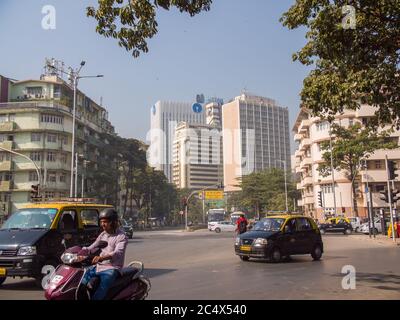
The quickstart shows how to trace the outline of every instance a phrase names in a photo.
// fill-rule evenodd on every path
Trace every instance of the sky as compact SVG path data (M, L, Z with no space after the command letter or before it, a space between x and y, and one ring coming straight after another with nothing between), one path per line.
M119 47L115 39L105 38L95 32L96 20L86 17L86 6L98 4L96 0L32 0L28 1L0 0L0 75L20 80L30 78L38 79L43 69L45 56L64 61L67 66L78 67L82 60L87 62L80 74L85 75L103 74L105 78L82 79L79 84L80 89L97 102L103 97L103 105L109 112L109 119L120 136L144 140L150 127L150 107L159 100L194 102L196 95L202 93L207 97L216 96L227 101L241 94L243 90L276 100L281 106L289 107L290 131L298 112L303 80L310 70L298 62L292 62L292 54L300 49L306 42L304 29L288 30L278 21L282 14L293 4L295 0L214 0L210 11L191 17L176 10L166 11L161 9L156 13L160 32L148 42L150 52L135 59L123 48ZM42 29L42 7L52 5L56 11L55 30Z

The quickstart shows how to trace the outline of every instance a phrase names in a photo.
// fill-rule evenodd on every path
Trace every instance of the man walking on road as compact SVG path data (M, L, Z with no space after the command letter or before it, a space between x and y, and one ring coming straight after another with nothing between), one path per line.
M246 219L244 214L241 214L239 218L236 223L237 225L237 226L236 230L237 234L241 234L247 231L247 227L248 223L247 219Z

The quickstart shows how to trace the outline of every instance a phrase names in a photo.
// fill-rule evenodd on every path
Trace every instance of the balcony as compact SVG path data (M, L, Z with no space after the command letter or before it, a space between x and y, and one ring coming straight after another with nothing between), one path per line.
M362 178L362 182L364 183L368 181L369 182L386 182L387 180L387 175L386 170L369 170L367 174L364 172L361 173Z
M301 168L307 168L307 167L312 165L313 163L312 159L310 158L304 158L300 165Z
M311 197L305 197L304 199L304 203L305 205L310 204L314 204L314 198L313 196Z
M304 119L306 120L301 121L298 131L298 133L304 132L307 131L310 126L311 122L309 119Z
M13 141L4 141L0 143L0 147L1 149L12 150L14 146L14 145Z
M297 205L300 207L304 206L303 205L303 200L297 200Z
M300 190L303 188L301 183L297 183L296 186L297 189Z
M298 133L294 135L294 141L301 141L303 139L303 135Z
M312 176L309 176L305 177L304 180L303 178L301 182L303 189L306 186L311 185L313 184L313 180Z
M311 147L311 139L309 138L304 138L301 142L299 148L299 150L303 150L303 151L307 149L310 145Z
M16 123L13 121L8 121L10 122L5 122L0 124L0 132L7 132L14 131L16 128Z
M7 192L12 190L14 185L13 182L14 181L1 181L0 184L0 192Z
M297 150L295 152L295 157L301 157L303 153L303 151Z
M2 161L4 162L0 162L0 172L9 171L11 171L13 168L13 162L11 161Z

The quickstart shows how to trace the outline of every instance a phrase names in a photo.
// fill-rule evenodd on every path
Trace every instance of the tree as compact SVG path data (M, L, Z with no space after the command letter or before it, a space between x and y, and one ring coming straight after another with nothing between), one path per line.
M356 216L358 216L358 211L356 197L355 178L358 177L361 161L367 159L378 149L390 149L398 147L396 142L390 140L388 131L377 132L368 127L363 127L359 122L346 128L336 124L331 124L331 134L334 138L332 142L332 160L334 170L344 171L347 178L352 184L353 206L353 210ZM328 141L321 144L321 148L324 152L322 156L325 162L319 165L318 170L323 176L327 176L331 174L331 155L330 142Z
M156 19L156 9L161 8L169 11L173 6L181 12L187 12L191 17L203 11L208 11L213 0L98 0L98 7L87 7L87 16L92 17L97 20L96 32L106 37L111 37L117 39L119 46L124 47L127 51L131 51L134 58L138 57L141 52L148 53L148 48L146 40L152 38L158 31L158 25Z
M367 104L378 108L376 117L371 125L394 123L398 128L400 124L400 75L399 71L400 53L400 0L389 1L385 0L354 0L350 1L342 0L296 0L295 4L282 16L281 22L290 29L298 28L303 26L309 29L306 35L308 42L300 51L293 55L293 61L299 60L304 65L314 65L315 67L305 79L301 95L302 104L313 112L315 116L328 115L333 116L345 108L356 109L362 104Z
M286 210L286 203L284 177L284 171L276 168L271 168L260 172L255 172L244 176L240 179L238 185L241 189L241 191L235 193L233 199L236 203L240 203L244 207L254 211L256 216L259 217L262 210L267 210L282 211ZM299 193L296 189L295 184L291 181L291 177L288 175L287 180L288 198L289 210L293 210L293 199L299 198Z

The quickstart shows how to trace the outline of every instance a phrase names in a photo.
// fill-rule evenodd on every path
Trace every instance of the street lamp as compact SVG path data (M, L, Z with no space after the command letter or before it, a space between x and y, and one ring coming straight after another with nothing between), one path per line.
M284 165L284 173L285 189L285 199L286 209L286 213L288 213L289 212L288 207L288 196L287 185L287 181L286 174L287 176L286 169L287 171L286 166L286 161L284 160L275 160L278 162L282 162Z
M22 157L32 162L35 167L36 172L38 177L39 185L41 188L42 186L42 178L40 170L36 163L31 159L27 156L23 154L7 149L2 147L0 147L0 150L8 152ZM39 189L38 194L39 196L40 194L40 187Z
M74 173L74 167L75 145L75 132L76 110L76 94L78 82L79 79L86 78L96 78L103 77L103 75L91 76L79 76L79 73L81 69L84 65L84 60L81 64L81 66L78 71L74 72L71 73L72 78L73 82L74 93L73 104L73 115L72 136L72 141L71 162L71 174L70 193L70 197L73 197L73 185L74 179L73 181ZM76 171L75 179L77 179L77 173Z

